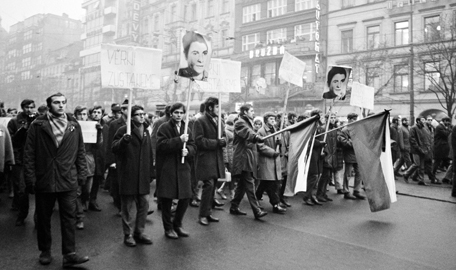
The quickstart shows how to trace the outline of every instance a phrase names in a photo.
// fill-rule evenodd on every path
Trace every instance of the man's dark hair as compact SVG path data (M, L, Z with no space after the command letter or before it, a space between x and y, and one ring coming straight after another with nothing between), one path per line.
M277 119L277 114L276 114L272 112L266 112L263 116L263 121L266 125L268 123L268 119L271 117L275 117L273 118Z
M81 113L82 111L88 109L84 106L76 106L76 108L74 110L74 115L75 117Z
M403 123L409 120L406 118L402 118L401 121Z
M313 109L310 114L310 118L311 117L315 115L320 115L318 114L322 113L322 110L317 108L315 109Z
M287 116L288 120L290 120L294 117L298 117L297 116L295 113L291 112L287 114L289 115Z
M328 87L330 87L331 82L333 78L336 74L341 74L345 75L345 79L349 79L347 77L347 72L345 68L339 67L332 67L330 71L328 72L327 83Z
M65 101L67 101L66 96L59 92L50 96L46 99L46 103L49 109L50 108L51 108L52 101L54 97L61 97L61 96L65 97Z
M186 33L182 39L184 49L183 50L186 59L187 59L190 46L193 42L199 42L203 43L207 45L206 41L202 35L193 31L190 31Z
M205 103L201 103L200 106L199 112L202 113L204 113L205 109Z
M219 102L218 98L212 97L208 97L204 103L205 108L206 112L209 112L209 107L212 107L212 110L214 110L214 107L219 104Z
M247 103L248 104L245 104L240 107L240 111L239 115L242 116L243 116L247 113L245 112L249 110L254 107L252 105Z
M133 105L131 109L131 116L133 117L136 112L136 111L140 110L144 110L144 108L142 106L138 105Z
M101 110L102 112L102 116L104 113L104 108L100 105L96 105L90 110L90 114L92 114L94 110Z
M42 105L40 106L39 106L37 110L38 110L39 113L44 113L48 111L48 107L46 105Z
M33 103L34 105L34 101L30 99L24 99L21 103L20 105L23 110L24 108L24 107L29 105Z
M179 102L172 104L170 108L170 114L171 114L176 110L182 108L183 108L183 112L186 113L186 108L184 104Z

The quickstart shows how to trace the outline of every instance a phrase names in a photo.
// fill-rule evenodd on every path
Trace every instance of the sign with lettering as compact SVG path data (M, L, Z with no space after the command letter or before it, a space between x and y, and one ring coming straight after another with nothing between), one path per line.
M139 35L140 15L140 11L141 7L140 5L140 1L136 0L135 0L133 1L132 2L132 9L131 28L131 40L136 43L140 42L139 41Z
M294 84L301 87L303 86L303 76L305 69L306 65L305 62L304 62L297 58L287 52L285 52L279 69L279 77L285 80L286 81Z
M111 44L102 44L101 49L101 71L102 87L121 89L131 88L150 89L160 89L161 68L162 60L162 51L158 49L117 45Z
M316 9L315 32L315 44L314 48L316 52L315 59L315 70L317 75L319 73L320 63L319 52L320 54L320 42L319 38L320 30L320 14L321 8L319 2L319 0L316 0Z
M368 109L370 110L374 110L374 96L375 92L374 88L357 82L353 82L352 86L352 90L350 100L350 105Z
M224 59L214 59L214 57L211 61L209 71L210 77L205 81L195 81L199 87L197 89L203 92L220 92L225 93L234 92L241 93L241 62L237 61L233 61Z
M268 56L272 56L280 54L284 54L285 50L285 48L283 45L279 47L275 46L269 46L252 50L249 51L249 58L256 58Z

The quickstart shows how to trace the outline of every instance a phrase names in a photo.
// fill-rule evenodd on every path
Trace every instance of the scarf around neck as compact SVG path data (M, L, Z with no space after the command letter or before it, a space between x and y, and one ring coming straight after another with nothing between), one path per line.
M55 139L55 141L57 148L59 147L61 143L66 129L68 125L68 122L66 114L64 114L60 117L56 117L56 116L49 112L47 114Z

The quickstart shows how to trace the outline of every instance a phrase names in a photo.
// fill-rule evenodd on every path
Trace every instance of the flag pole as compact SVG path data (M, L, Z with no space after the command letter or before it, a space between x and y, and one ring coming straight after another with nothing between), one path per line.
M133 88L129 88L129 98L128 107L127 124L127 134L130 135L131 135L131 112L132 104Z
M190 78L190 80L187 92L186 112L186 118L185 123L184 134L186 134L188 133L189 117L189 113L190 95L192 87L192 82L193 84L194 80L193 78ZM185 157L183 155L182 158L181 162L183 165L185 161ZM184 142L183 149L183 151L186 147L186 142Z
M280 130L282 130L284 126L285 121L285 117L286 113L288 100L289 96L290 87L290 83L288 81L288 86L286 92L284 103L284 105L282 117L280 126ZM280 146L278 144L276 147L276 151L278 151L280 150Z
M263 138L263 139L267 139L271 137L273 137L282 133L289 130L294 128L294 127L298 126L303 122L299 122L291 126L289 126L272 134L268 135L264 137ZM310 121L315 118L317 118L317 116L312 116L312 117L305 120L303 121Z

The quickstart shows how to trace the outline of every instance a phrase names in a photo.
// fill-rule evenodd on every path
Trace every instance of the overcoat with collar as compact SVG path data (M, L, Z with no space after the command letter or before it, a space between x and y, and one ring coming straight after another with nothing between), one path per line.
M257 146L256 148L257 134L253 129L253 125L251 120L246 116L240 116L238 120L236 121L234 131L234 138L233 145L234 149L233 158L233 164L232 175L240 175L244 171L248 172L252 172L254 178L257 178Z
M197 147L196 170L196 179L204 181L205 180L223 178L225 177L225 171L223 147L219 146L218 141L218 129L214 118L206 113L197 119L196 120L193 126L193 137ZM222 124L222 137L226 137L223 122Z
M179 131L178 132L175 120L171 119L169 121L161 125L158 130L157 135L156 169L158 174L160 175L160 179L157 183L157 198L183 199L192 198L191 177L191 162L189 162L189 158L196 155L196 146L194 142L191 129L188 129L189 138L186 144L186 148L188 149L188 154L184 159L184 163L182 163L182 151L184 143L182 141L180 137L184 132L185 124L182 120Z
M112 151L115 155L117 161L116 165L118 173L119 190L119 194L124 195L142 195L149 194L150 190L150 184L153 174L153 161L151 141L149 132L147 128L148 124L144 123L143 126L144 127L143 134L140 134L140 130L132 123L131 139L128 144L123 137L126 133L127 127L125 126L119 128L114 137L112 145Z
M36 193L52 193L78 190L78 183L85 183L87 172L86 166L85 151L81 128L76 119L71 116L67 115L68 124L59 147L56 146L54 135L47 115L44 115L37 118L31 125L28 132L24 153L24 176L26 185L34 184Z
M258 180L282 180L281 161L280 155L274 158L274 155L276 152L277 147L276 142L276 137L275 136L268 138L262 143L258 143L257 146L259 156L258 159ZM259 129L258 134L259 136L264 137L268 135L272 134L276 131L266 126L268 125L263 125L263 127Z

